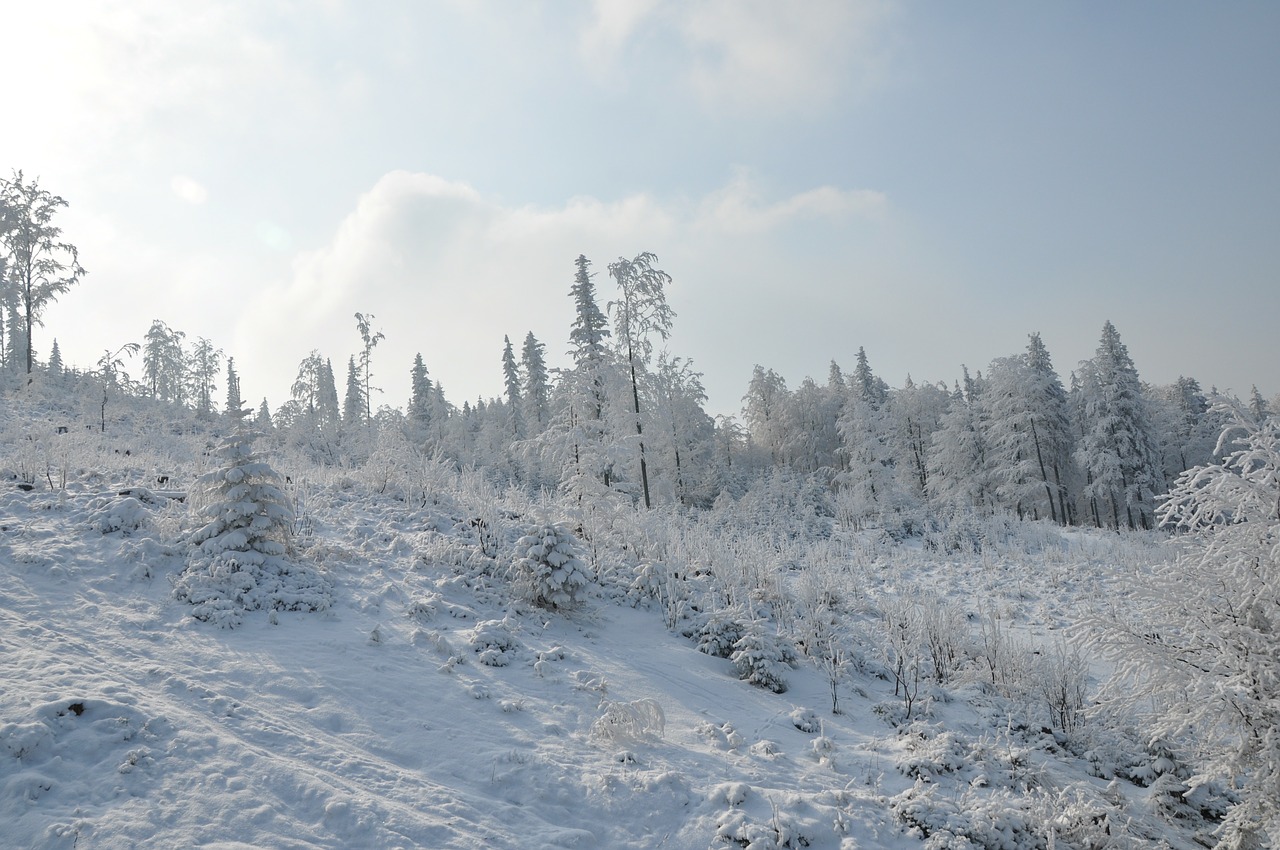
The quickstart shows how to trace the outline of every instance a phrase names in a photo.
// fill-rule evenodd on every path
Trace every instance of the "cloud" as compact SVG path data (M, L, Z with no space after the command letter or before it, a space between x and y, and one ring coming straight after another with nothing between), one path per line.
M788 226L799 221L825 220L846 227L850 216L873 214L885 204L880 193L822 187L776 200L765 199L746 172L737 173L728 185L702 200L662 202L644 193L609 201L579 196L553 207L505 205L468 185L428 174L397 171L386 174L362 196L325 246L296 255L290 277L256 295L254 311L240 319L230 349L247 368L275 370L268 383L287 388L299 361L313 348L339 363L358 348L353 313L372 313L387 336L374 357L388 394L379 400L403 406L408 366L418 351L455 402L497 392L502 335L521 338L531 329L546 344L553 363L561 355L573 308L568 296L575 257L581 253L595 261L603 306L608 297L607 262L646 250L655 251L690 299L710 297L718 276L730 275L720 257L737 250L743 263L759 259L764 235L784 237ZM272 402L284 400L277 389Z
M740 170L727 186L709 195L699 206L694 225L700 231L717 231L727 233L760 233L776 229L794 220L825 218L841 218L847 216L880 217L884 212L888 200L882 192L864 189L844 190L829 186L814 188L773 203L766 202L747 171Z
M803 3L781 3L770 0L594 0L592 19L580 30L579 47L588 68L599 68L626 61L629 46L648 36L665 47L679 67L679 73L704 102L739 107L774 107L821 104L848 88L870 85L882 75L887 53L888 27L894 9L891 0L809 0Z

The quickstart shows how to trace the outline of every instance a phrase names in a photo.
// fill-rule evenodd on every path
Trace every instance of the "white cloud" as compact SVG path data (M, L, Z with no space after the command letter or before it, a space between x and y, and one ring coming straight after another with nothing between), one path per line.
M691 296L705 297L717 285L722 254L744 240L765 252L760 236L800 220L828 219L838 225L850 215L877 211L884 203L880 194L823 187L776 201L764 200L744 171L707 200L664 203L644 194L608 201L578 196L557 207L510 206L486 197L467 184L427 174L398 171L387 174L361 198L325 247L296 256L290 280L265 288L254 300L254 310L242 318L229 348L247 372L271 369L272 402L279 403L300 359L313 348L340 363L359 346L352 315L357 311L373 313L387 337L377 351L375 368L388 392L382 401L402 406L408 366L418 351L457 404L479 392L492 395L500 385L498 367L503 333L520 340L529 329L547 344L552 361L558 360L572 315L568 294L575 258L581 252L593 260L600 280L602 308L607 297L607 262L653 249Z
M651 34L674 49L682 76L707 103L743 107L806 105L821 104L847 88L865 86L880 77L885 58L887 25L892 15L892 0L808 0L804 3L769 0L594 0L592 20L580 31L580 46L587 66L599 69L624 60L627 45Z
M884 193L867 189L844 190L828 185L805 191L776 202L767 202L746 171L739 170L727 186L711 194L700 204L694 224L700 231L718 231L728 233L759 233L775 229L797 219L836 218L852 215L877 217L883 214L887 202Z

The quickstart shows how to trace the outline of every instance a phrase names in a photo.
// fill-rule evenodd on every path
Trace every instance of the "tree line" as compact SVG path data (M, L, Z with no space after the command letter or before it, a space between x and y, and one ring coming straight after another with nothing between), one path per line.
M849 373L832 360L825 385L806 377L793 391L775 370L755 365L738 418L709 416L701 376L690 361L664 348L676 318L665 297L672 280L649 251L606 265L613 296L601 307L591 260L576 258L569 291L574 316L568 331L570 366L549 369L544 344L529 330L517 350L508 334L494 360L504 386L501 397L452 404L418 353L410 367L411 395L404 407L375 403L374 351L384 336L369 313L354 313L359 345L347 361L345 392L340 396L333 362L316 349L301 359L289 399L273 410L264 397L254 417L258 426L321 463L362 463L379 450L443 457L530 489L559 490L584 506L625 499L644 505L708 506L723 495L739 495L758 477L782 473L811 478L824 492L821 507L854 528L877 527L904 533L940 514L1000 514L1114 528L1151 528L1160 496L1189 468L1214 460L1221 419L1211 408L1213 393L1186 376L1163 388L1143 383L1116 327L1106 321L1094 356L1078 365L1064 386L1039 335L1032 333L1025 351L992 361L985 373L961 367L962 379L948 385L907 381L896 389L875 374L862 347ZM36 360L32 336L47 305L84 276L75 247L64 240L53 218L67 203L17 172L0 184L0 269L3 273L2 365L11 372L79 376L94 388L98 426L106 431L108 402L117 393L143 397L209 417L244 407L235 361L205 337L190 338L157 318L142 341L110 350L88 371L64 367L55 338L45 364ZM1259 419L1268 415L1268 406L1255 387L1248 404ZM140 377L133 379L126 368L140 354Z

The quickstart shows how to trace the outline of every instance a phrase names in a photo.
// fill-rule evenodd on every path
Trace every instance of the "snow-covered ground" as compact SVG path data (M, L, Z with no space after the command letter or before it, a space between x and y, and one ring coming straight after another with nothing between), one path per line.
M0 846L19 848L694 848L1193 847L1215 802L1171 802L1188 772L1137 730L1081 719L1070 730L1058 729L1036 685L1037 659L1064 652L1083 610L1123 602L1121 579L1169 555L1159 538L1058 531L1040 524L967 554L946 554L919 543L800 541L755 582L774 591L747 604L775 611L768 630L804 631L784 621L782 598L803 597L815 552L822 551L832 629L853 640L841 657L837 687L842 714L832 714L829 677L803 653L784 672L788 689L780 694L740 681L730 660L705 654L685 635L709 612L696 603L668 630L669 605L637 593L621 557L592 584L583 604L561 613L527 604L504 578L517 528L486 543L459 497L446 493L421 508L340 475L294 488L302 500L293 557L314 567L333 585L332 605L319 612L250 611L238 629L222 629L194 619L170 583L188 561L182 535L193 526L186 503L140 489L121 496L124 477L81 475L64 489L0 490ZM896 691L888 638L892 612L927 598L953 617L967 651L944 684L925 676L910 708ZM1022 660L1000 688L973 648L994 629ZM710 579L690 563L667 565L691 584Z

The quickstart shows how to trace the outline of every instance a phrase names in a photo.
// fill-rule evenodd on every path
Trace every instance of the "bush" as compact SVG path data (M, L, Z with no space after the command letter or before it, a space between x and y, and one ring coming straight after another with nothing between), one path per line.
M514 565L517 583L522 586L528 601L538 606L554 610L570 608L580 603L591 580L586 563L581 558L581 544L565 523L548 523L533 527L517 541L517 551L522 553Z

